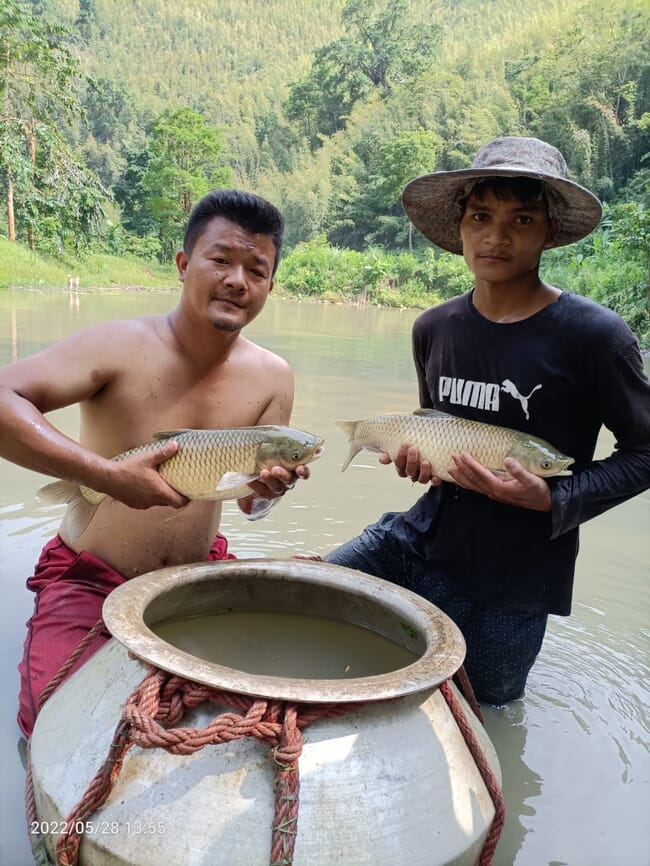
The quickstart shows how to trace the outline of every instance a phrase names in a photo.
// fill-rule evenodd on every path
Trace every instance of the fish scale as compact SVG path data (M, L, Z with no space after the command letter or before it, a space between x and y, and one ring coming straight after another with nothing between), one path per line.
M221 494L216 489L218 481L229 471L248 476L256 476L262 466L257 466L257 456L260 445L269 440L269 431L272 437L277 430L288 429L259 426L248 428L227 428L216 430L197 430L167 431L157 434L153 441L125 452L114 459L121 460L134 454L158 450L171 440L179 444L178 452L160 465L159 472L170 485L190 499L224 499L239 498L251 492L246 482ZM287 431L294 434L302 431ZM305 454L305 463L309 458Z
M424 416L412 415L403 421L397 416L384 416L379 419L378 429L381 436L385 432L381 429L384 425L390 446L389 455L394 459L401 445L406 442L416 447L423 454L431 454L430 461L440 466L440 460L460 451L471 451L482 464L491 468L501 468L505 457L515 441L514 431L489 425L478 427L476 422L451 416L439 419L433 424ZM371 442L374 434L374 424L369 424L368 435Z
M158 471L167 483L189 499L217 500L242 499L252 492L250 484L259 478L262 469L280 466L291 471L318 458L322 452L323 439L301 430L271 425L260 425L253 427L210 429L191 429L168 431L155 434L153 440L116 456L112 459L119 462L133 455L160 450L170 439L178 443L178 452L159 464ZM69 506L65 519L69 537L76 538L84 531L106 494L66 481L57 481L40 489L39 496L53 502L66 502Z
M467 451L482 465L495 472L504 472L504 461L508 456L517 459L525 469L541 477L572 474L566 468L573 460L542 439L513 429L457 417L434 410L423 410L412 414L386 414L363 420L337 422L348 436L351 450L344 465L343 471L361 449L377 452L386 452L394 461L401 446L405 443L418 449L421 459L430 462L434 473L443 480L453 481L447 470L454 465L452 455Z

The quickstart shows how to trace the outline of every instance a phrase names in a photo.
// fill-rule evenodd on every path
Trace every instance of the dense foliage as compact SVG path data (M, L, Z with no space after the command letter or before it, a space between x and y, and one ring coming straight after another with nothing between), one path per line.
M342 297L397 304L429 304L466 288L469 279L460 259L439 253L410 228L400 205L400 189L409 178L426 171L466 167L480 144L501 133L539 135L563 149L574 177L606 201L606 218L599 230L582 244L546 255L545 274L559 285L588 294L618 310L648 340L648 262L650 187L650 11L645 0L533 0L515 5L509 0L314 0L178 0L171 6L162 0L138 0L126 5L104 0L5 0L0 11L0 189L7 206L0 227L12 239L59 258L96 252L171 260L191 205L210 187L234 184L259 192L279 204L286 218L288 252L281 274L286 289L307 296Z

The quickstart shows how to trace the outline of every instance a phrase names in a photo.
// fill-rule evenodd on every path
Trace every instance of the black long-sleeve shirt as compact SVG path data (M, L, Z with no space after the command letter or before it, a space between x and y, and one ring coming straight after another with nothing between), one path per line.
M413 550L427 559L433 571L477 603L506 610L570 614L579 524L650 488L650 384L644 373L637 340L617 314L581 296L563 293L558 300L527 319L512 323L496 323L482 317L472 305L472 292L428 310L416 320L413 330L413 349L422 406L484 422L509 427L539 436L574 458L573 476L548 479L552 494L552 513L544 513L500 503L447 482L428 491L395 525ZM605 459L593 461L598 434L604 424L616 438L615 451Z

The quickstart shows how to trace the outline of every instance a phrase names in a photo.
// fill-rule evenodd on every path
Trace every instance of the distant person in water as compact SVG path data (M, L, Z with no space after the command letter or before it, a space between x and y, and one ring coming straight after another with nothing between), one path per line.
M479 701L500 705L521 697L531 668L541 648L549 614L570 615L579 525L650 487L650 390L635 337L617 314L585 298L548 285L538 275L543 250L577 241L593 231L602 215L599 201L587 190L569 179L565 160L555 147L534 138L504 137L484 145L469 169L433 173L412 180L402 193L406 215L423 234L441 248L464 257L475 278L473 290L422 313L413 326L413 352L421 406L465 418L509 427L539 436L574 458L573 475L545 480L526 471L515 459L505 459L506 475L494 475L465 453L456 454L448 470L455 483L442 482L410 443L404 443L395 461L398 474L429 488L409 511L388 514L326 557L331 562L380 576L417 592L444 610L461 628L468 646L465 666ZM594 461L595 442L603 425L616 437L616 450L604 459Z
M156 431L186 428L220 428L289 423L294 397L293 374L286 361L242 336L242 329L262 311L271 290L282 247L284 221L275 207L259 197L236 190L219 190L206 195L193 209L176 262L182 291L178 305L168 314L98 324L0 370L0 456L32 470L81 484L108 495L81 536L69 537L64 519L58 535L45 546L34 575L26 584L36 595L22 659L19 725L30 735L42 690L100 617L104 597L124 580L160 567L204 560L230 558L225 537L218 534L222 503L213 501L189 501L165 482L156 467L178 449L174 440L157 452L135 455L117 463L109 458L150 440ZM263 470L250 495L238 502L246 516L260 516L300 478L309 478L309 468L300 465L293 473L279 466ZM81 413L80 443L71 440L50 424L45 414L77 402ZM91 645L80 664L109 637L106 633Z

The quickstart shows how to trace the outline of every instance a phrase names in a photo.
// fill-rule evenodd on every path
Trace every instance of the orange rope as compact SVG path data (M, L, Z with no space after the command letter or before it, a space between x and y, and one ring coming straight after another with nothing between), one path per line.
M484 717L465 668L464 665L459 668L454 677L461 693L468 703L474 714L479 721L484 725Z
M188 755L210 744L219 744L251 735L271 747L270 756L276 766L275 812L272 830L270 866L292 866L297 831L300 783L298 762L303 744L300 730L320 718L336 717L364 707L367 702L332 705L297 705L279 701L267 701L207 687L153 668L126 701L105 761L65 823L66 830L59 836L56 847L56 866L77 866L83 829L88 818L105 803L120 773L125 756L131 746L136 744L143 748L162 748L171 753ZM450 685L446 681L440 689L477 765L494 804L495 814L480 857L479 866L490 866L505 821L505 806L498 781ZM41 694L38 711L64 679L88 646L105 627L101 619L88 634ZM237 712L225 712L215 717L202 729L172 727L182 720L186 713L206 701L227 707ZM470 706L482 723L483 719L465 670L461 667L456 676ZM30 825L37 817L30 762L27 769L26 809Z
M58 866L77 866L83 828L88 818L105 803L118 776L128 749L135 744L143 748L162 748L174 754L191 754L209 744L219 744L250 735L271 746L270 756L276 765L276 802L271 844L271 866L288 866L292 863L297 830L299 787L298 759L302 750L301 728L318 718L336 716L359 709L363 703L309 706L302 714L294 704L252 698L199 685L154 668L128 698L109 750L109 755L65 823L66 830L59 836L56 848ZM215 717L202 729L172 728L187 712L205 701L229 707L240 712L225 712Z
M41 694L39 699L38 708L39 713L44 704L58 687L66 677L72 668L83 654L86 649L101 632L105 630L104 622L101 618L86 635L78 646L51 680Z
M479 861L479 866L491 866L493 856L505 822L505 805L499 783L471 726L460 704L448 682L440 685L440 690L443 695L472 755L494 804L495 815L483 847Z

